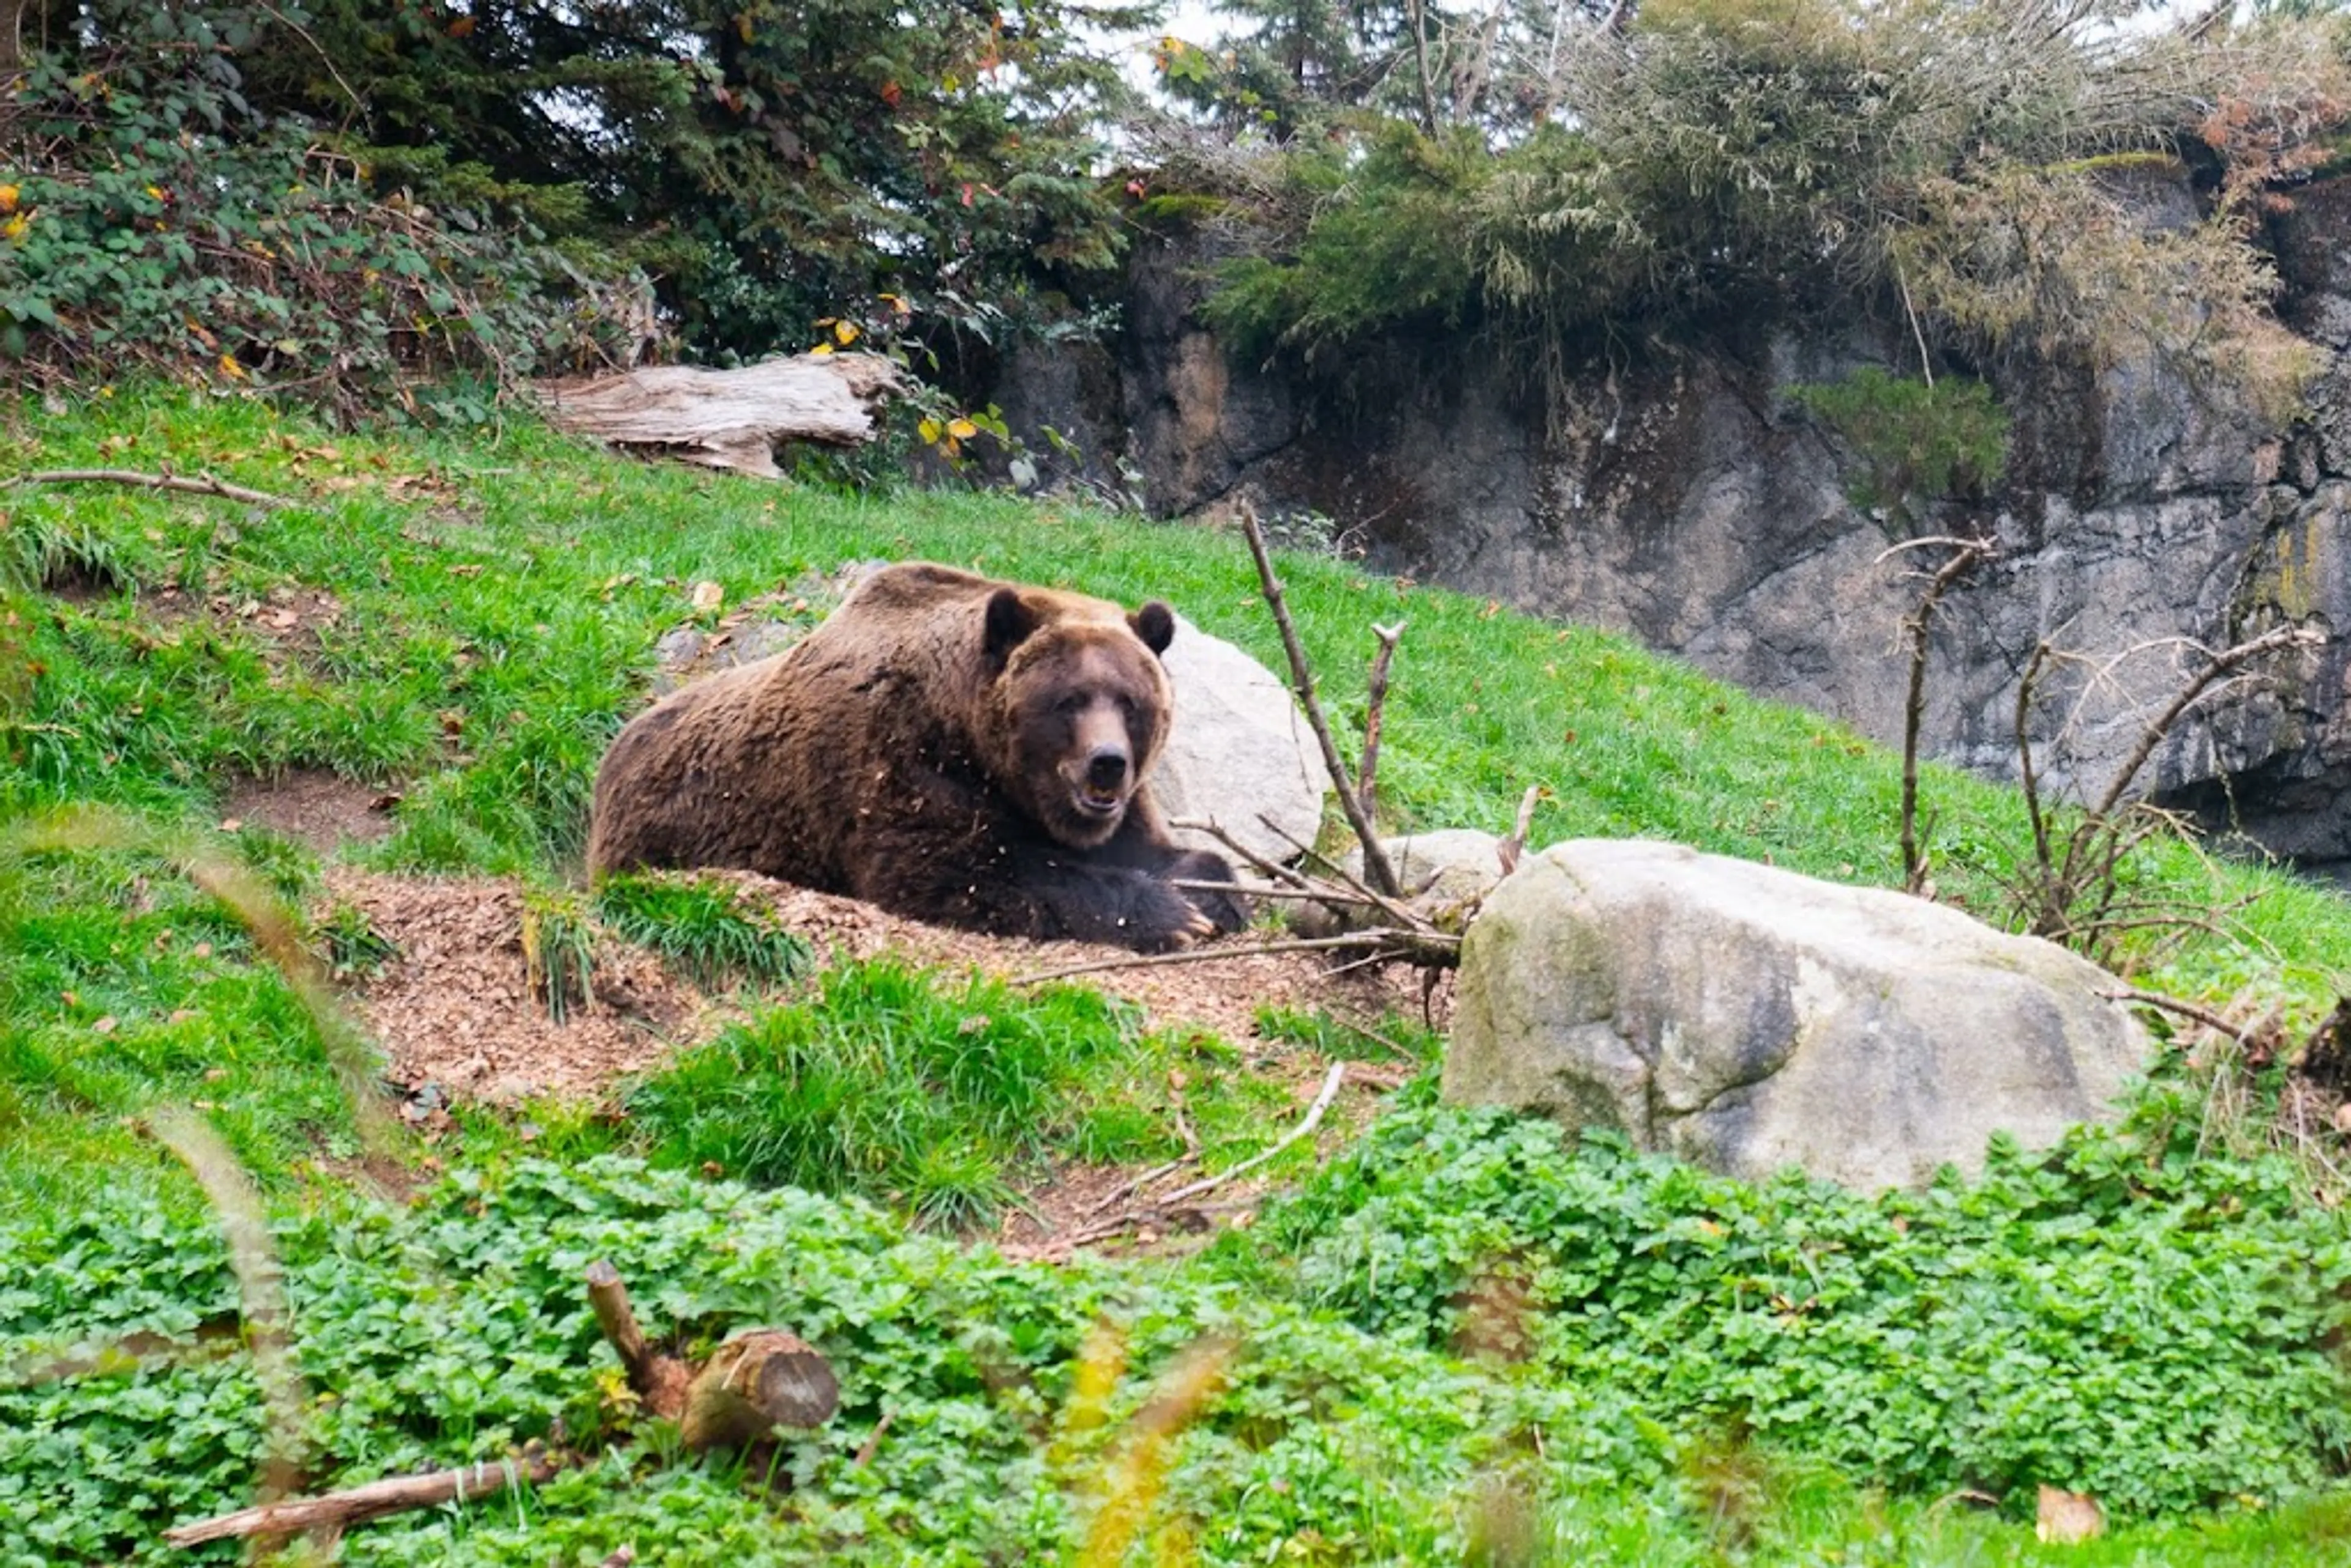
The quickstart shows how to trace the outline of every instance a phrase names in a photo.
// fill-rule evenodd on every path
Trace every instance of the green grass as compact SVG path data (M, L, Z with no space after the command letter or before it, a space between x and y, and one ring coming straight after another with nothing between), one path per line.
M1132 1009L1068 986L1017 996L1002 984L977 979L950 985L885 962L853 965L825 973L816 997L756 1015L650 1077L628 1096L627 1112L658 1162L776 1185L881 1197L929 1223L952 1226L991 1220L1012 1195L1015 1176L1040 1175L1053 1155L1102 1163L1162 1158L1180 1145L1153 1110L1154 1075L1186 1055L1183 1041L1144 1033ZM1202 1087L1219 1111L1243 1083L1215 1074Z
M313 766L403 793L376 866L521 877L575 970L599 925L737 995L741 1021L634 1088L626 1119L572 1104L460 1113L449 1183L413 1211L351 1197L340 1177L361 1140L312 1017L241 925L170 860L133 841L0 859L0 1363L57 1338L190 1325L229 1291L202 1204L137 1119L161 1103L199 1103L278 1206L325 1484L479 1456L552 1427L618 1437L614 1458L525 1499L354 1531L346 1562L593 1563L632 1540L644 1561L1040 1561L1066 1546L1111 1437L1056 1437L1085 1326L1107 1314L1134 1333L1123 1412L1176 1347L1221 1326L1248 1347L1227 1391L1181 1443L1166 1503L1203 1562L1461 1562L1490 1527L1489 1561L1866 1563L2342 1562L2351 1522L2338 1496L2291 1500L2341 1463L2331 1351L2343 1229L2278 1161L2219 1158L2185 1081L2160 1082L2132 1131L1952 1190L1957 1216L1728 1184L1605 1153L1534 1150L1542 1131L1463 1131L1409 1108L1259 1228L1188 1261L1011 1270L855 1205L700 1181L699 1170L862 1193L944 1226L984 1218L1048 1160L1170 1158L1180 1109L1212 1171L1255 1154L1297 1116L1291 1087L1212 1036L1155 1033L1081 989L1027 996L870 965L808 976L818 958L710 881L636 878L575 894L595 760L643 696L653 646L708 579L736 605L860 558L929 557L1137 601L1156 595L1273 664L1280 651L1237 540L1078 507L956 494L844 495L613 459L518 424L493 443L335 436L240 402L126 393L56 417L21 406L29 465L201 467L309 504L270 514L204 498L86 487L0 492L0 820L92 801L136 810L313 907L321 960L351 973L389 956L362 919L322 903L313 858L263 833L217 831L225 792L242 776ZM1284 563L1294 612L1343 729L1359 723L1372 621L1408 622L1387 718L1382 802L1396 827L1506 827L1525 785L1550 788L1532 835L1649 834L1850 881L1896 882L1896 761L1834 724L1750 700L1625 643L1311 558ZM0 1394L0 1563L153 1560L162 1522L243 1500L258 1440L249 1370L238 1359ZM644 1309L692 1337L768 1318L808 1333L847 1369L849 1411L790 1456L807 1505L776 1502L598 1406L577 1272L592 1255L621 1259ZM2150 854L2136 873L2225 926L2160 956L2162 985L2282 998L2295 1027L2331 1004L2351 969L2351 905L2280 872L2207 862L2184 846ZM1991 912L2026 841L2013 795L1930 768L1941 888ZM1441 1047L1410 1024L1274 1010L1260 1033L1330 1057L1430 1061ZM1469 1354L1454 1333L1502 1258L1550 1313L1516 1364ZM2091 1479L2123 1504L2114 1535L2083 1549L2041 1548L2022 1521L2032 1479ZM298 587L338 612L288 634L266 612ZM1950 1388L1905 1344L1934 1342L1977 1380ZM1991 1475L2001 1517L1937 1498ZM886 1408L893 1420L871 1465L854 1458ZM1941 1394L1871 1385L1895 1365ZM1312 1174L1303 1141L1273 1174Z
M629 874L605 877L595 886L594 911L597 921L615 935L657 953L708 992L743 986L779 987L808 970L814 959L808 943L722 880L672 874Z

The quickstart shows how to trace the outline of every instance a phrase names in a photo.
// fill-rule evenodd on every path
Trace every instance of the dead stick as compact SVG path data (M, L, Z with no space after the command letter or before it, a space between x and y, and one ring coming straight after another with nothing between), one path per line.
M1332 1103L1351 1065L1343 1061L1332 1064L1318 1094L1303 1119L1279 1141L1242 1164L1155 1199L1155 1207L1163 1209L1185 1199L1206 1195L1259 1167L1315 1129ZM1065 1255L1077 1247L1115 1237L1144 1220L1146 1216L1132 1211L1050 1244L1040 1250L1040 1256Z
M1201 891L1234 894L1252 898L1332 903L1377 907L1376 900L1356 895L1334 886L1325 889L1301 888L1267 884L1238 883L1209 879L1169 878L1167 884L1185 891Z
M1333 1062L1320 1091L1304 1118L1277 1143L1238 1166L1162 1197L1156 1203L1164 1207L1217 1189L1270 1161L1293 1144L1312 1133L1336 1096L1349 1069L1348 1062Z
M1294 689L1320 746L1344 812L1362 843L1367 874L1375 886L1391 897L1398 895L1399 887L1378 835L1349 777L1347 767L1338 751L1314 691L1312 674L1293 624L1253 506L1244 501L1240 509L1241 523L1260 580L1261 591L1274 616L1290 664Z
M692 1378L682 1361L652 1349L635 1318L623 1281L608 1260L593 1260L585 1272L588 1298L602 1333L621 1359L631 1388L642 1398L647 1409L656 1416L674 1419L684 1408Z
M1502 873L1506 878L1515 872L1521 857L1531 825L1533 815L1541 794L1541 786L1530 786L1522 796L1510 835L1496 846Z
M881 1441L893 1423L894 1411L884 1410L854 1457L853 1464L855 1468L863 1468L869 1465L877 1452Z
M1392 660L1405 623L1401 622L1391 627L1374 623L1372 628L1378 643L1369 673L1364 745L1357 778L1357 792L1366 817L1376 818L1376 779L1385 699L1388 690Z
M1379 949L1390 944L1402 944L1399 958L1424 947L1458 949L1458 939L1436 933L1381 929L1326 938L1301 938L1252 946L1194 950L1155 955L1138 955L1091 962L1016 977L1004 983L1022 988L1080 975L1128 968L1162 967L1299 952L1355 947Z
M550 1479L563 1463L557 1456L544 1452L496 1464L479 1464L425 1475L392 1478L315 1498L287 1500L172 1528L163 1534L167 1545L185 1549L220 1540L289 1535L319 1529L342 1529L400 1512L495 1495L523 1480L536 1486Z
M2158 1010L2171 1012L2201 1024L2243 1044L2250 1031L2227 1020L2216 1013L2199 1005L2157 993L2133 988L2114 991L2100 991L2099 995L2108 1000L2147 1007Z
M1090 1218L1105 1212L1131 1196L1137 1195L1145 1187L1194 1162L1198 1156L1196 1149L1120 1184L1085 1209L1085 1217Z
M214 496L271 509L291 507L303 503L225 482L205 472L193 478L169 474L148 474L131 470L105 468L47 470L25 474L5 481L9 485L110 483L162 490Z
M1384 895L1349 873L1340 863L1303 842L1269 817L1260 814L1259 822L1296 848L1302 858L1313 861L1359 895L1361 900L1371 904L1408 929L1424 929L1428 924L1417 912L1399 902L1397 897Z
M653 1358L633 1313L623 1281L609 1260L600 1259L590 1263L585 1274L589 1301L603 1333L632 1376Z
M1292 869L1270 861L1241 842L1215 821L1196 819L1170 820L1168 825L1171 829L1207 833L1238 856L1253 869L1278 881L1303 889L1311 888L1308 880Z

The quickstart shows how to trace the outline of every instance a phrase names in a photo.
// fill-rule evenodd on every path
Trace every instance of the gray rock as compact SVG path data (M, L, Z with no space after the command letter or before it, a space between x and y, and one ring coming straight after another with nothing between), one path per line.
M2096 993L2119 984L2096 967L2043 940L2003 935L1950 908L1885 890L1849 887L1664 843L1581 839L1531 856L1489 897L1466 936L1443 1092L1451 1103L1505 1105L1623 1130L1637 1143L1733 1176L1758 1179L1788 1164L1863 1191L1924 1182L1946 1161L1974 1173L1995 1130L2043 1147L2075 1123L2109 1118L2115 1098L2144 1061L2147 1044L2134 1019Z
M1479 900L1501 880L1498 836L1477 830L1447 829L1381 841L1406 901L1435 917ZM1301 904L1291 920L1292 928L1302 936L1324 936L1384 924L1386 919L1375 910L1354 905L1332 908L1318 904ZM1339 856L1339 864L1352 878L1364 879L1365 861L1360 845Z
M1284 834L1311 845L1317 834L1332 782L1309 725L1285 684L1242 649L1207 633L1179 614L1176 635L1162 658L1175 688L1175 717L1170 737L1152 777L1152 787L1166 817L1215 821L1261 856L1279 862L1293 860L1299 852ZM1208 834L1179 832L1175 836L1187 846L1228 852ZM1260 818L1270 818L1282 831L1267 828Z

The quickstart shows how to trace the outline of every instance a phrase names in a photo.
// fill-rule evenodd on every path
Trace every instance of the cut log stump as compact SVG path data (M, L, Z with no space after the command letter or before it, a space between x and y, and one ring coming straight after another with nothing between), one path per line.
M682 1441L690 1451L747 1447L768 1437L777 1427L808 1428L824 1425L839 1408L839 1381L823 1355L791 1333L771 1328L746 1329L728 1337L699 1369L652 1347L637 1323L622 1279L608 1260L598 1260L585 1273L589 1299L605 1337L621 1359L631 1386L651 1414L679 1422Z

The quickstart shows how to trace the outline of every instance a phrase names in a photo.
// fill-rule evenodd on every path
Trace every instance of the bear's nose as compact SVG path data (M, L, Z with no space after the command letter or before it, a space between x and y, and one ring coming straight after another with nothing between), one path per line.
M1089 759L1087 770L1087 785L1095 791L1106 792L1117 789L1124 781L1128 768L1128 758L1123 751L1115 747L1104 747L1095 750Z

